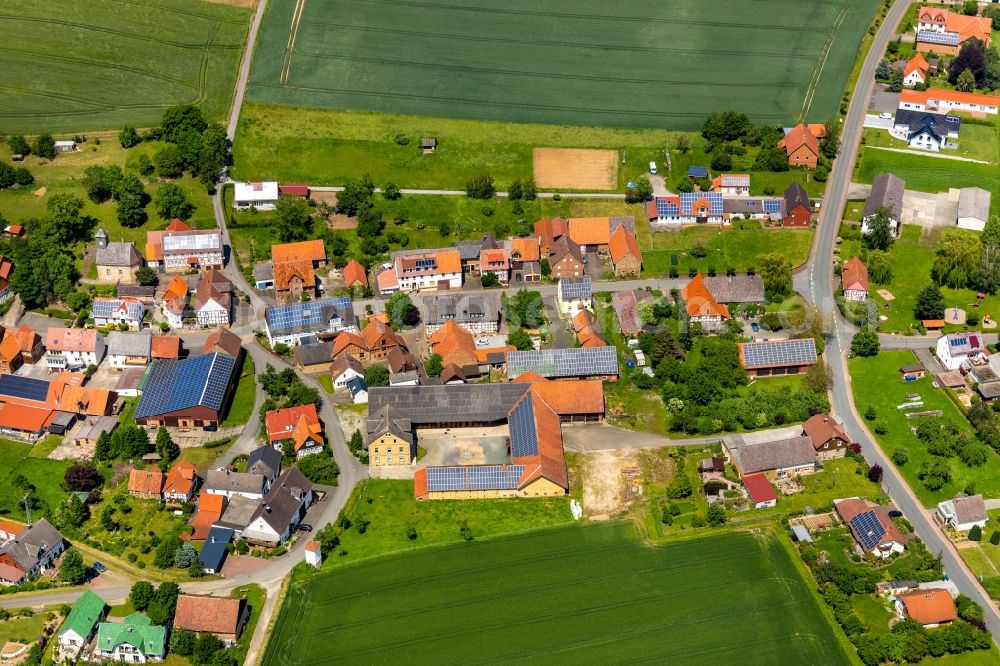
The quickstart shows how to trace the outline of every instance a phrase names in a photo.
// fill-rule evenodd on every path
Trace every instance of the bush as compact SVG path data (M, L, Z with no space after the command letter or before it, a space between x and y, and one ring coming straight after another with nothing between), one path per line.
M969 531L968 536L969 540L979 542L982 538L982 531L979 525L974 525Z
M1000 530L994 530L991 535L989 540L992 545L1000 545Z
M410 525L406 527L406 535L408 540L413 541L417 539L418 535L416 530L414 526Z
M877 413L876 409L874 405L869 405L866 409L864 414L864 418L869 421L873 421L877 417Z
M892 454L892 458L894 462L897 466L903 466L908 462L909 456L907 449L900 447L896 447Z
M474 537L471 527L469 525L467 520L464 520L460 527L460 534L462 538L466 541L472 541Z

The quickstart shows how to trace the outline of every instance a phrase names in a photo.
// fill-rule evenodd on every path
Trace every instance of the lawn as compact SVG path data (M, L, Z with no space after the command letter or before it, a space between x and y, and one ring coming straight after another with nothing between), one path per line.
M24 520L23 508L20 503L21 496L12 481L21 475L30 483L35 486L34 497L51 507L65 499L67 494L60 486L65 471L72 461L58 461L41 458L31 457L34 446L10 440L0 439L0 514L10 515L19 520ZM45 446L45 439L43 443L35 446Z
M165 107L185 103L198 105L208 118L219 120L228 112L233 93L237 69L247 35L250 10L226 4L193 0L173 0L169 3L123 2L111 0L47 0L44 4L27 0L6 0L0 28L5 37L0 57L0 86L5 92L0 124L7 133L66 132L156 125Z
M318 383L323 387L327 394L334 394L333 381L331 375L323 373L325 374L316 375L315 378Z
M476 539L573 522L568 499L532 499L418 502L413 498L413 481L369 479L355 489L344 511L355 525L341 534L341 547L337 553L326 553L327 568L396 551L419 549L432 545L461 542L459 530L463 521L467 521ZM357 526L363 518L371 523L363 534L359 533ZM418 534L415 540L408 539L405 532L412 525Z
M0 646L9 641L29 643L37 639L42 634L42 630L45 624L44 613L39 613L30 617L24 618L12 618L4 621L0 621Z
M246 354L243 364L242 373L232 399L227 416L222 423L222 427L237 426L245 425L253 413L255 402L256 381L254 373L255 371L253 359Z
M251 615L237 644L232 649L232 653L237 659L236 663L243 664L258 621L265 597L264 591L259 585L251 584L233 589L231 594L232 598L245 598L251 610Z
M940 155L955 156L982 161L996 163L998 159L998 148L996 127L991 124L982 124L970 122L963 122L960 132L957 149L947 149L940 151ZM893 137L886 131L874 128L867 128L864 132L865 146L886 147L909 150L907 142ZM930 152L920 152L920 156L928 160L940 160L936 153Z
M788 124L804 116L819 123L834 116L862 38L879 4L878 0L842 0L804 5L793 0L730 4L722 19L713 5L692 0L669 3L641 0L612 8L600 0L584 0L568 5L560 0L479 0L473 3L445 4L426 1L371 3L360 0L315 0L300 6L290 2L270 5L261 30L247 95L251 101L309 107L354 109L519 122L694 129L707 112L720 110L720 99L739 99L743 109L758 121Z
M919 392L924 402L923 410L942 409L944 414L942 419L970 432L971 427L942 389L930 386L934 378L929 376L910 382L903 382L898 371L899 366L915 362L915 356L910 351L882 351L875 357L849 359L849 366L855 403L862 414L870 404L875 406L878 420L885 423L888 430L885 435L875 435L887 457L898 447L906 449L909 455L908 462L899 469L924 506L930 507L961 492L972 482L975 486L975 491L987 497L1000 497L1000 458L990 449L988 463L980 467L968 467L957 458L949 459L952 479L938 491L928 490L916 476L922 463L933 459L922 442L909 430L918 424L919 420L907 420L896 406L906 401L906 394Z
M896 617L894 613L890 612L886 605L883 597L868 595L853 595L850 600L852 608L864 625L873 633L889 633L889 622Z
M630 523L605 524L547 530L396 555L334 569L292 583L264 657L263 664L378 663L451 663L533 661L568 663L729 663L852 663L785 549L769 534L730 533L651 547L638 542Z
M898 153L882 150L863 150L861 161L856 164L854 181L864 183L871 183L874 177L882 173L892 173L903 179L907 189L933 193L947 190L951 187L980 187L992 192L1000 191L1000 169L993 165L930 158L920 155ZM991 214L1000 214L1000 197L993 197L991 204Z
M214 448L208 448L202 447L187 448L181 449L180 459L185 460L195 466L198 471L204 473L208 471L214 462L226 449L222 447Z
M117 219L116 204L111 201L97 205L88 200L82 181L84 170L92 165L105 166L116 165L124 168L134 163L140 153L151 156L166 144L159 142L146 142L126 151L121 147L115 134L91 135L78 152L57 155L56 160L48 161L29 155L24 164L35 176L35 183L28 188L0 190L0 214L12 222L48 215L46 205L56 194L74 194L86 203L80 215L91 217L107 230L111 240L123 240L136 242L141 250L144 246L147 231L164 228L168 222L156 216L152 198L161 183L154 181L146 183L146 190L151 199L146 209L148 220L143 226L136 228L122 228ZM186 175L177 181L196 208L188 223L194 228L207 228L215 225L211 201L203 185ZM0 142L0 161L10 161L10 148L6 142ZM34 194L43 188L45 193L40 196Z

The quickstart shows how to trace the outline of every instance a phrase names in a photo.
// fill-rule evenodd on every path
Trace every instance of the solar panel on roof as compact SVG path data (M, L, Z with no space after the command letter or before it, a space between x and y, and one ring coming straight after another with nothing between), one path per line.
M317 326L321 325L325 326L330 317L349 310L351 306L349 298L326 299L271 308L265 310L265 317L268 327L272 334L279 334L284 331L301 327Z
M564 297L569 298L589 298L591 295L591 280L589 276L585 276L581 278L562 278L560 281L561 290Z
M155 363L148 372L144 381L145 388L135 412L136 419L163 414L196 406L204 406L216 410L220 409L225 398L235 366L235 359L225 354L213 353L181 360L162 360Z
M532 401L530 396L526 396L515 408L511 413L509 421L511 448L511 454L513 458L538 455L538 446L536 425Z
M662 199L656 199L656 206L658 215L662 217L667 215L667 201Z
M427 491L451 491L512 489L516 488L524 470L524 465L483 465L475 466L427 467Z
M867 551L875 548L886 532L874 511L867 511L856 516L850 521L863 545Z
M707 200L710 206L709 214L720 214L723 212L724 200L722 194L717 192L689 192L680 194L680 208L683 213L687 215L692 214L692 206L697 202Z
M609 346L607 347L553 349L530 351L508 352L508 378L514 378L528 371L533 371L545 377L602 376L618 375L618 361L616 348Z
M45 402L50 385L48 381L15 375L5 374L0 376L0 396L9 396L32 401Z
M952 32L941 33L934 31L926 31L922 30L917 32L917 41L932 44L957 46L959 42L959 34Z
M764 199L763 202L764 211L767 213L776 213L780 212L780 208L781 204L780 200L774 199Z
M745 367L752 368L810 364L816 361L815 341L811 338L800 339L779 341L743 343L742 349Z

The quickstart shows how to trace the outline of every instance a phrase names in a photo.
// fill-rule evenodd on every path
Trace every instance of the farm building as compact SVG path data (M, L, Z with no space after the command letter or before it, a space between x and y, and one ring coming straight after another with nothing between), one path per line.
M868 299L869 281L868 269L859 257L855 256L843 264L841 276L842 280L842 288L845 300L852 302L863 302Z
M785 340L759 341L739 344L739 353L741 362L750 377L776 375L797 374L804 371L816 362L817 358L815 342L812 338Z
M702 277L705 286L718 304L728 305L733 304L754 304L763 305L765 301L765 294L762 276L756 275L745 275Z
M607 252L609 250L611 237L618 229L624 227L626 233L634 237L635 233L635 225L634 218L627 216L622 217L598 217L570 218L567 223L567 234L571 242L579 247L581 253Z
M566 380L575 379L603 379L609 381L616 381L619 373L617 350L613 347L598 347L594 348L579 348L549 349L533 351L512 351L507 354L507 373L509 379L513 379L527 372L534 372L548 379Z
M762 473L769 479L780 479L811 474L816 471L816 454L809 438L805 436L799 436L777 440L763 440L741 436L733 436L723 440L723 450L740 475Z
M893 234L898 236L901 230L901 223L902 205L905 187L905 181L893 174L883 173L874 178L870 194L866 199L862 215L862 233L868 233L868 221L881 209L889 210L890 226Z
M308 185L303 183L291 183L287 184L279 184L278 189L279 196L284 196L308 199L310 195L310 189Z
M904 381L912 381L924 377L926 373L925 367L920 363L915 363L906 365L900 367L899 370Z
M277 182L239 182L234 184L234 194L233 205L234 209L241 210L252 208L263 210L271 210L276 206L279 196L279 187Z
M227 647L234 645L242 632L250 616L250 610L244 599L183 594L177 597L173 628L189 631L199 634L213 634Z
M160 499L164 480L164 475L158 470L151 470L147 471L135 469L130 471L127 488L129 495L143 499Z
M642 269L642 255L635 237L625 226L620 226L612 233L609 243L609 249L613 270L616 277L630 276L639 276Z
M190 429L197 428L213 428L219 425L227 408L238 377L237 360L228 354L214 352L205 355L179 360L163 360L153 363L146 375L143 392L135 411L134 416L137 424L152 426L164 425Z
M989 114L996 115L1000 106L1000 97L971 92L963 92L950 89L930 88L923 91L911 90L905 90L900 93L900 108L918 111L931 111L941 113L952 111Z
M879 506L856 497L834 500L834 506L838 515L849 527L857 545L857 549L863 554L870 553L884 560L894 553L899 554L905 550L905 539L888 514L888 508Z
M778 497L768 478L764 474L758 473L743 476L741 479L751 501L757 509L776 507Z
M290 304L266 309L265 314L265 328L271 345L282 343L291 347L302 343L303 339L315 336L325 336L341 333L353 333L357 330L356 320L350 298L346 297L338 297Z
M991 193L981 188L976 187L960 188L959 194L957 220L958 228L980 231L984 229L989 216L991 200Z

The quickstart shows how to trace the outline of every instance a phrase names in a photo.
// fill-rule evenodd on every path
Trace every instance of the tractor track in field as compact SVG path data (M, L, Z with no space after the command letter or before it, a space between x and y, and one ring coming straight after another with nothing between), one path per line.
M147 35L118 30L107 27L49 18L19 16L7 14L0 14L0 20L35 23L80 29L100 33L104 33L120 37L191 50L221 49L230 50L241 49L242 45L237 44L229 45L212 45L211 34L207 43L199 44L172 41L158 38ZM218 30L218 22L212 25L213 30Z
M140 2L137 0L106 0L109 2L132 5L178 14L200 18L206 20L235 25L243 26L245 21L241 19L214 16L193 11L178 8L163 4Z
M812 78L807 88L806 93L803 98L803 103L798 120L804 122L805 117L811 107L811 105L828 58L835 42L835 38L848 14L848 10L856 4L856 0L851 0L845 4L831 27L830 34L825 44Z
M279 76L279 80L282 84L287 83L293 56L294 54L298 31L305 5L305 0L296 0L296 5L293 14L281 70Z
M38 59L94 67L115 69L129 72L150 78L176 84L197 91L196 86L186 81L135 67L103 61L94 60L73 56L61 56L53 54L43 54L22 49L17 49L4 46L0 46L0 51L29 56L34 59ZM138 108L128 105L120 105L119 108Z

